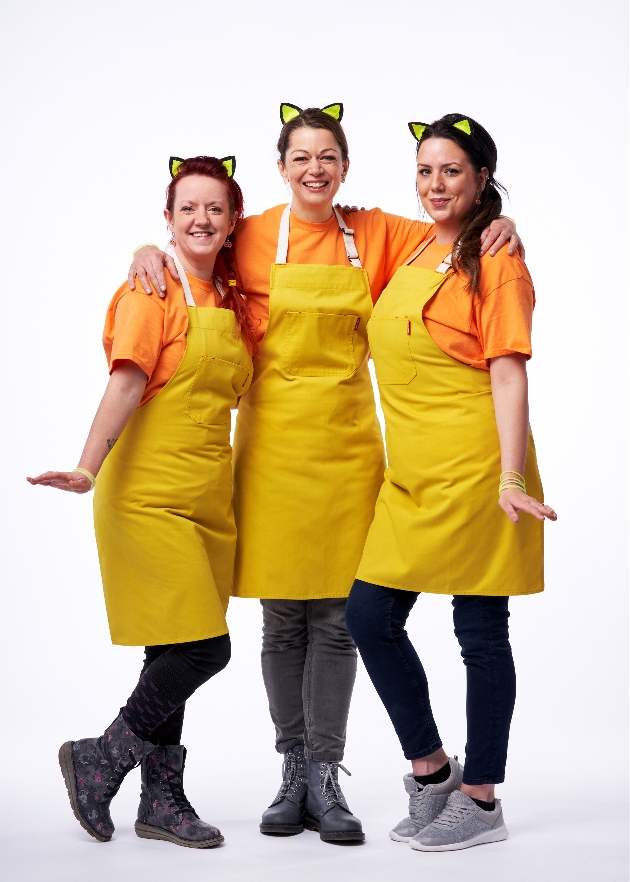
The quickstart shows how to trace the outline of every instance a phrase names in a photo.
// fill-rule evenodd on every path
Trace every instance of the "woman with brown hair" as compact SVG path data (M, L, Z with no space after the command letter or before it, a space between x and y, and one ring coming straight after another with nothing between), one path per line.
M412 770L403 780L409 799L409 814L389 835L422 851L446 851L503 840L508 834L494 786L504 780L509 731L515 697L515 672L508 635L508 597L543 591L543 520L556 520L556 513L544 502L529 422L526 362L531 356L531 327L535 293L524 261L503 251L492 260L479 254L482 230L501 213L501 186L495 178L498 150L483 126L460 114L450 114L431 124L410 123L417 141L417 189L424 208L434 220L434 233L397 271L375 308L367 329L386 423L388 467L347 608L346 619L373 683L387 709ZM465 767L446 755L432 714L425 671L404 627L420 593L451 594L455 629L467 673L467 734Z
M261 832L291 834L312 828L326 841L364 840L361 822L351 813L337 779L343 757L349 708L356 672L356 649L344 623L346 600L358 566L386 464L368 367L367 324L375 301L396 270L430 232L431 226L374 210L348 214L332 206L349 168L348 144L341 124L342 104L304 110L286 103L281 106L282 130L278 142L278 170L291 191L291 205L281 205L245 220L235 235L237 278L260 325L260 356L249 393L240 403L235 436L235 508L238 532L234 595L261 599L263 611L262 671L276 733L276 750L284 755L283 780L278 795L262 817ZM156 284L161 285L163 255L143 248L132 265L129 278L147 279L143 263ZM486 246L496 239L495 248L512 237L513 228L499 220Z
M255 344L247 305L235 286L215 275L215 260L244 214L242 192L233 177L234 158L197 157L173 163L164 214L170 229L179 279L168 282L168 299L150 299L124 285L116 292L107 313L104 342L111 375L77 468L70 472L47 472L29 482L80 494L94 490L95 529L112 643L145 647L145 660L138 684L114 721L99 737L66 742L59 750L59 760L73 811L82 828L99 841L110 841L114 830L109 807L127 773L136 765L142 765L142 795L135 828L138 837L165 840L188 847L209 848L224 841L218 829L200 820L183 792L183 775L186 751L180 742L186 699L230 662L230 641L225 615L232 585L236 535L232 505L230 410L250 385ZM92 659L84 661L94 667L94 684L107 673Z

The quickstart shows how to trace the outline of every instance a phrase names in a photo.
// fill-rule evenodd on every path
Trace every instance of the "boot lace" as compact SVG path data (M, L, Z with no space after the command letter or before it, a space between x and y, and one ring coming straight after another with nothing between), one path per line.
M117 793L124 778L129 771L139 764L130 749L121 756L117 758L108 782L103 789L103 800L111 800Z
M349 777L351 774L340 762L332 762L330 763L321 763L320 774L320 787L324 800L329 807L335 804L340 804L345 807L345 799L338 781L338 773L337 771L340 767Z
M166 776L166 781L162 783L162 791L165 795L165 801L169 807L179 813L190 812L197 818L199 817L187 798L183 789L183 778L171 767L165 764Z

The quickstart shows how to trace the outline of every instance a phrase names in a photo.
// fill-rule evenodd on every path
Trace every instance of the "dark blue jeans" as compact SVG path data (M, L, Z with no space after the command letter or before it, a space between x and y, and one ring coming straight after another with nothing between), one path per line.
M419 593L387 588L356 580L349 597L346 609L346 623L360 653L369 675L391 719L407 760L420 759L436 751L442 744L431 709L427 679L421 662L405 630L408 615L419 597ZM459 595L452 598L454 627L467 673L467 740L463 782L468 785L504 782L510 724L515 701L516 679L508 632L508 597Z

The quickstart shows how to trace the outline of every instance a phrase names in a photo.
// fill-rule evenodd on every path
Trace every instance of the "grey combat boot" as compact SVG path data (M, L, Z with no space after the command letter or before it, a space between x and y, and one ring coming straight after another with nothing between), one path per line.
M304 827L309 830L318 831L322 840L328 841L357 840L362 842L365 838L360 820L352 815L338 781L338 768L351 775L339 762L319 762L307 759L308 785L304 818Z
M276 798L263 814L260 829L261 833L290 834L297 834L303 832L303 815L307 791L304 750L304 745L300 744L288 749L285 753L282 771L282 782Z
M142 761L141 774L141 799L134 831L141 838L163 840L186 847L207 848L218 845L225 840L219 830L201 820L186 797L183 788L183 776L187 749L181 745L156 746Z
M432 823L446 805L450 793L459 790L462 782L463 770L456 756L449 759L451 770L449 778L444 783L423 785L415 781L413 774L408 774L403 777L403 782L409 797L409 816L397 824L389 833L390 838L395 841L408 842L419 833L422 829Z
M59 763L68 793L73 813L83 828L92 836L101 842L110 841L114 828L109 809L111 801L118 791L123 779L130 770L140 763L142 759L155 745L144 742L134 734L120 715L100 737L65 742L59 750Z

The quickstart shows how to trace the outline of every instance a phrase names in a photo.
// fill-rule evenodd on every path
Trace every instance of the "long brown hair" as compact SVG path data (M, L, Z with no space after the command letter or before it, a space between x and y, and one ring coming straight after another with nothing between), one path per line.
M215 157L199 156L184 160L166 190L166 209L172 216L177 184L184 177L194 175L206 176L220 181L225 184L230 211L230 221L235 221L235 229L244 217L244 201L241 189L233 177L229 176L226 168L221 160ZM259 349L256 334L256 324L247 303L246 297L235 284L236 278L230 249L222 246L220 253L231 283L228 287L219 307L229 309L235 313L240 333L244 340L252 357L257 358Z
M349 158L348 145L344 130L338 120L316 108L308 108L284 125L282 129L276 146L284 165L287 150L292 132L301 127L306 127L329 130L335 138L341 151L343 162Z
M462 114L451 113L432 123L424 130L418 149L424 141L430 138L439 138L453 141L463 150L477 174L485 167L488 171L489 175L484 188L479 197L480 205L473 204L471 213L465 221L454 243L452 263L455 270L468 276L467 291L476 292L479 286L480 266L479 254L483 229L500 216L502 208L501 191L507 195L507 191L494 177L497 164L497 149L494 141L486 130L473 119ZM453 124L463 120L468 120L471 134Z

